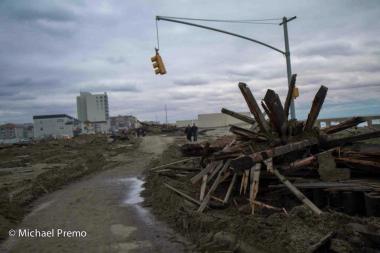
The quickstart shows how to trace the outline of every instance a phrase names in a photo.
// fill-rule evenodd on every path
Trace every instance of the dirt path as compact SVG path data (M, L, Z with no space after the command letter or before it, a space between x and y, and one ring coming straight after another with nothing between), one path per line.
M138 205L142 200L139 194L142 188L143 181L139 179L143 170L151 159L160 154L173 139L168 137L156 136L147 136L143 141L138 150L132 154L118 156L116 159L123 161L123 166L100 173L69 185L63 189L47 195L36 202L33 210L22 222L17 228L42 231L49 231L53 229L55 234L52 238L21 238L17 236L11 237L0 246L0 251L11 252L137 252L184 252L189 245L185 240L175 235L175 233L153 217L148 210ZM59 229L66 231L85 231L87 237L63 237L62 233L58 238Z

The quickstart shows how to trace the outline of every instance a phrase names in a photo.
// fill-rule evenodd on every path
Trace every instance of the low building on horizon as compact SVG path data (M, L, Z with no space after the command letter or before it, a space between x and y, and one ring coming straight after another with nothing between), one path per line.
M30 123L20 124L7 123L7 124L0 125L0 143L8 144L21 142L23 141L27 141L33 138L33 124Z
M110 121L111 131L113 132L117 132L123 130L127 130L137 128L141 125L140 124L135 116L129 115L120 115L116 116L112 116L110 117Z
M73 137L77 135L81 132L80 126L80 122L75 118L66 114L55 114L51 115L39 115L33 116L34 136L35 139L52 138L60 138Z
M240 126L246 126L250 125L246 123L228 115L223 113L208 113L206 114L198 114L198 118L197 119L187 120L177 120L176 122L176 126L179 127L185 127L189 125L196 124L199 128L204 128L226 127L232 124ZM251 116L250 112L239 112L240 114L251 117Z

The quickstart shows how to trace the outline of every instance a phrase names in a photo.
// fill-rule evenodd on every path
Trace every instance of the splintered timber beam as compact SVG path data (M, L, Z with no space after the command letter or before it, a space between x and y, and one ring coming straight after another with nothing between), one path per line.
M254 119L248 116L232 111L222 107L221 112L237 119L252 125L253 125L257 122Z
M235 184L237 178L237 174L235 172L228 188L226 195L223 201L223 203L227 203L228 202L232 191Z
M309 139L284 145L272 148L273 149L263 150L265 151L256 152L252 154L247 156L245 155L239 157L232 160L231 161L231 166L234 167L250 167L254 165L256 163L264 161L266 159L279 156L284 155L291 152L299 150L316 145L319 143L318 139L316 138L311 138Z
M287 173L295 172L296 171L307 166L309 166L313 164L317 161L317 157L314 155L308 157L303 159L297 160L291 163L283 168L286 172Z
M247 129L232 125L231 124L230 131L236 135L242 136L248 139L252 139L258 141L266 141L267 139L266 137L255 132Z
M288 179L287 179L282 175L281 175L277 169L274 169L274 173L279 180L298 198L301 201L312 210L315 214L319 215L323 212L312 202L300 191L293 185L292 185Z
M181 196L193 203L199 205L201 204L201 202L180 191L173 187L165 183L164 182L164 186L180 195Z
M204 169L200 172L190 179L191 183L194 184L200 180L205 175L212 171L219 163L217 162L212 162L208 164L205 169Z
M361 123L366 121L364 118L360 117L354 117L349 119L339 123L339 124L321 129L327 134L331 134L347 129L355 126Z
M203 212L205 208L206 208L209 201L213 192L215 191L220 182L222 175L227 168L228 167L224 166L223 167L219 172L217 177L206 195L201 203L199 208L198 208L197 212Z
M250 194L250 198L249 198L251 205L251 213L254 214L255 208L254 209L255 202L259 188L259 181L261 169L261 163L257 163L254 167L251 168L251 181Z
M286 99L284 106L285 117L288 118L289 114L289 110L295 86L297 74L293 74L291 77L291 81L290 82L288 91Z
M223 165L223 161L221 161L217 167L211 172L211 174L207 180L207 182L211 181L214 177L219 171L229 167L231 160L227 160Z
M182 163L193 160L200 158L201 157L195 157L193 158L185 159L181 160L166 164L155 167L150 169L150 171L152 171L163 168L170 166L175 164Z
M201 202L204 198L205 193L207 184L207 179L208 175L207 174L203 176L202 181L200 195L199 199Z
M264 116L261 111L257 103L248 86L244 83L240 82L238 85L240 90L241 90L243 97L244 97L249 108L251 113L254 115L255 119L258 124L260 128L264 133L268 133L270 130L269 126L265 120Z
M308 117L304 127L304 131L308 131L311 130L318 116L323 104L326 97L328 88L322 85L316 94L313 101L312 106L308 115Z
M340 146L345 144L354 142L361 141L374 138L379 138L380 136L380 130L376 131L362 134L358 134L353 136L345 137L341 138L332 136L327 136L327 140L325 140L325 144L329 147L331 147Z
M264 98L265 103L269 111L270 118L277 132L282 136L286 132L287 124L287 119L285 116L284 110L279 97L273 90L269 89L268 89Z

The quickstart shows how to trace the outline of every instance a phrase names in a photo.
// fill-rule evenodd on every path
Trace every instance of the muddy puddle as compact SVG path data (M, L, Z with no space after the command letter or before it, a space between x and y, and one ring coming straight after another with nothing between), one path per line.
M144 199L141 195L142 191L146 188L143 186L145 182L141 179L137 177L128 177L126 178L121 179L121 181L126 187L126 194L122 201L122 206L128 207L132 207L136 212L140 219L147 225L152 225L153 223L153 217L149 210L141 206L141 203L143 203Z

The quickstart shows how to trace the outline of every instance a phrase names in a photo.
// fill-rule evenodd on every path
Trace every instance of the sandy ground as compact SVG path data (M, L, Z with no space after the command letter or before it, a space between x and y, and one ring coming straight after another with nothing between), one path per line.
M184 252L190 247L186 240L178 236L164 224L156 220L149 211L138 204L143 201L139 194L142 188L141 174L151 159L161 154L168 144L172 142L174 138L159 136L149 136L144 139L137 151L127 155L120 155L114 159L119 159L123 163L119 167L96 174L69 185L63 189L47 195L35 202L32 212L21 222L17 228L44 231L54 230L56 235L52 238L31 238L9 237L0 247L0 252ZM86 237L79 238L57 237L58 229L69 231L86 231Z

